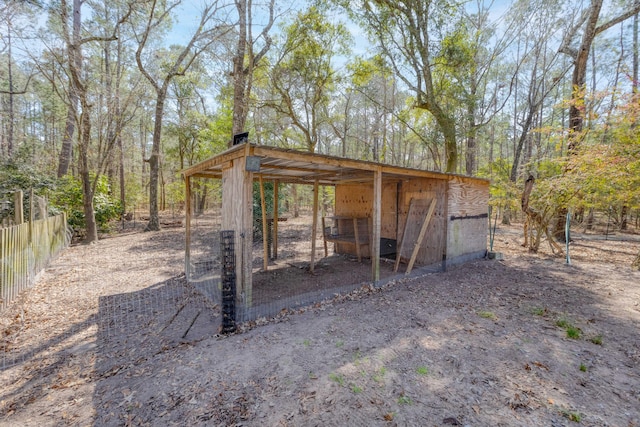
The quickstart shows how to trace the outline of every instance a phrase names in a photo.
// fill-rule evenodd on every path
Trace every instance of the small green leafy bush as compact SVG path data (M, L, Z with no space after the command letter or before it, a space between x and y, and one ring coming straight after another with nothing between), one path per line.
M58 185L52 196L51 202L54 209L67 212L69 226L76 230L84 229L86 225L83 205L82 184L80 180L73 177L67 176L59 180ZM111 196L107 176L101 176L97 182L93 201L96 222L100 231L107 231L109 222L120 217L123 212L120 202Z

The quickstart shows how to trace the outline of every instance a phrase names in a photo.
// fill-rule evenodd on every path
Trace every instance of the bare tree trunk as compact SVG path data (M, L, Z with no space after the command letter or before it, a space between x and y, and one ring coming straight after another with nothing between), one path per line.
M160 150L161 133L165 99L166 99L166 85L158 92L156 103L154 128L152 149L151 154L148 160L150 173L149 182L149 211L150 215L148 223L144 231L159 231L160 229L158 206L158 186L159 182Z
M82 181L83 197L83 207L85 219L86 235L84 241L86 243L91 243L98 240L97 227L93 203L94 192L89 171L88 154L88 148L90 144L91 134L91 129L90 114L91 106L84 102L82 104L81 125L81 140L79 146L79 154L78 158L79 162L78 169Z
M236 0L236 7L238 14L238 41L233 62L234 93L233 104L232 133L234 135L243 132L246 121L245 100L246 78L244 70L244 65L247 41L247 0ZM234 144L230 140L229 145Z
M57 176L60 178L68 173L69 167L71 163L73 148L73 139L76 123L76 117L78 109L79 100L76 87L70 78L69 85L69 98L67 108L67 115L65 129L59 158ZM75 46L79 43L81 26L81 16L80 12L81 2L74 0L73 5L73 13L71 43ZM70 58L70 62L78 69L82 67L80 55L75 55L75 58Z
M67 39L69 73L73 87L73 91L78 97L82 110L80 118L78 168L82 183L83 197L83 206L86 230L85 243L91 243L98 240L97 229L93 204L94 186L91 181L88 156L89 148L91 141L91 112L92 106L88 100L87 88L82 79L83 69L81 45L75 42L76 38L76 30L79 31L81 20L81 12L82 0L73 0L73 32L72 40ZM66 12L63 12L62 19L66 21ZM63 1L62 9L66 11L66 5Z
M8 111L9 109L9 118L7 134L7 157L12 159L13 153L14 127L15 120L14 109L14 93L13 84L12 61L12 57L11 28L10 23L7 26L7 30L8 68L9 100Z
M203 185L201 192L199 192L200 199L199 200L197 208L199 213L203 213L205 211L207 198L208 187L205 185L204 187Z
M593 228L595 218L594 213L594 209L592 208L590 208L586 219L586 223L585 230L592 230Z
M572 87L571 102L569 108L569 133L567 147L567 153L571 155L575 154L583 137L582 133L584 126L585 116L583 112L586 87L586 77L588 61L593 41L596 35L597 23L602 6L603 0L592 0L591 5L588 11L588 15L584 15L584 19L585 27L580 45L577 49L573 49L567 46L560 47L573 58L574 63L572 79ZM565 242L565 237L564 226L568 210L568 206L560 206L557 212L553 229L553 237L561 242Z
M147 161L146 163L147 155L147 127L145 123L145 116L143 115L140 119L139 130L140 142L139 140L140 145L140 149L141 157L143 160L141 167L142 181L141 183L144 189L145 186L144 183L144 176L147 171Z
M602 4L602 0L592 0L590 12L583 35L581 45L573 55L574 65L572 80L573 89L572 96L572 102L569 109L569 126L570 136L568 146L568 151L571 155L576 150L584 124L584 116L581 110L581 102L584 98L588 58L591 48L592 43L596 35L596 27Z
M246 120L248 115L249 103L253 78L253 71L258 62L262 59L270 47L271 41L268 34L274 22L274 0L269 1L268 6L269 20L262 30L260 35L264 40L264 44L261 50L256 54L253 49L254 41L252 35L252 2L245 0L235 0L238 17L237 27L238 41L233 62L234 91L233 100L232 134L237 134L245 131ZM233 143L231 139L229 144Z
M298 189L296 184L293 184L292 187L293 208L294 212L293 213L294 218L298 218L300 214L299 213L299 206Z
M530 105L527 114L526 120L522 126L522 133L519 138L515 146L514 157L510 174L510 181L515 183L517 179L518 173L518 168L520 163L520 159L525 142L528 137L529 133L538 105Z
M476 148L476 127L474 119L471 119L469 126L470 126L469 133L466 140L465 167L467 175L471 176L475 173L476 163L476 156L475 152Z
M621 208L620 219L620 230L627 230L628 228L628 215L629 209L627 205L623 205Z
M126 201L126 191L124 163L124 155L123 142L120 134L119 133L117 142L119 153L119 179L120 195L120 199L121 207L123 214L126 214L126 208L127 210Z
M638 92L639 66L639 45L638 41L639 23L639 16L637 12L634 16L633 25L633 71L632 88L634 94Z
M74 94L70 83L70 104L67 108L67 115L64 135L63 136L62 144L59 157L57 176L60 178L67 174L68 172L72 157L73 137L75 130L75 114L77 102L77 96Z
M122 74L123 65L122 64L122 50L123 48L122 39L119 35L117 42L116 78L116 91L115 108L117 120L116 123L116 144L118 148L119 156L118 162L119 164L119 184L120 202L123 215L126 214L126 198L124 156L124 150L122 138L122 130L123 126L122 113L122 109L120 99L120 85Z
M465 160L465 169L467 175L471 176L475 173L476 165L476 140L477 128L475 118L476 120L476 106L477 84L475 75L472 75L470 85L470 95L467 101L467 118L469 127L467 132Z
M433 114L443 134L444 138L446 164L446 168L445 172L450 173L456 173L458 161L458 154L456 137L455 120L450 116L445 113L438 107L429 111Z
M160 211L166 211L167 207L166 206L166 182L164 178L162 159L160 159L159 164L159 179L161 192L160 195Z
M505 225L511 225L511 215L512 213L510 208L508 205L504 207L503 211L502 220L502 224Z
M587 65L592 44L596 36L615 25L637 14L640 10L640 2L637 2L626 11L604 23L598 25L598 21L604 0L591 0L591 4L579 21L565 36L559 51L568 54L574 62L572 81L572 102L569 109L569 135L568 150L569 154L575 153L581 139L581 135L584 125L585 116L582 108L585 92ZM571 46L576 33L584 24L584 29L579 47L576 49Z
M199 25L186 45L179 51L172 64L168 64L166 72L160 80L153 76L143 62L143 52L146 48L153 29L163 22L170 15L162 12L165 3L154 0L148 4L146 23L139 35L139 43L135 53L136 61L139 70L153 87L156 94L155 119L151 154L148 160L150 169L149 188L149 221L144 231L160 231L160 225L158 215L158 194L162 122L165 103L169 85L174 77L184 74L193 65L197 58L213 44L230 31L212 23L219 11L220 5L216 2L206 4L200 15Z

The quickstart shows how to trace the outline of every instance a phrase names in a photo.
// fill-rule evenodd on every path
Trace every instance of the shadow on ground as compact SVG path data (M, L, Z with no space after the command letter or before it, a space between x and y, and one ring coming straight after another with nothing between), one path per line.
M121 392L131 380L142 376L145 370L138 368L148 360L166 351L180 347L189 347L206 338L216 335L220 325L220 314L217 306L211 304L202 294L186 283L184 276L179 276L137 292L100 297L98 314L97 355L95 370L97 384L95 389L96 425L122 425L127 419L114 419L113 415L129 401L134 394L123 395ZM106 379L119 378L123 383L121 387ZM143 388L139 391L152 393L156 390ZM130 386L131 394L137 391Z
M637 316L602 296L609 278L551 260L535 260L514 265L480 260L440 273L394 283L382 289L343 297L291 317L283 323L273 323L221 340L205 340L197 345L176 339L198 312L187 313L171 337L162 337L177 310L159 314L163 319L142 321L151 327L145 338L123 326L109 325L119 331L104 339L105 354L114 359L99 361L95 403L99 425L145 424L224 425L389 425L390 420L399 425L531 425L570 425L572 416L582 418L582 425L630 425L638 419L637 407L638 363ZM561 317L580 329L582 336L569 340L564 329L556 324ZM589 341L595 336L603 336L603 346ZM128 296L118 306L129 307ZM146 320L147 311L137 312Z

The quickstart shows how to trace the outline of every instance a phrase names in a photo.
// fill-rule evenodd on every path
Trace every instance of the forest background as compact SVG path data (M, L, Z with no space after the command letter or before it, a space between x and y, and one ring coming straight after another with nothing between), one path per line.
M537 235L551 228L561 240L566 213L589 228L598 216L608 216L620 230L639 222L640 211L640 99L638 95L638 17L640 1L604 0L573 1L543 0L503 2L432 0L320 0L308 3L274 0L204 0L197 5L181 1L71 0L1 0L0 5L0 198L3 217L12 215L11 192L27 188L48 199L50 212L67 210L72 227L89 243L114 219L142 209L148 212L147 230L159 230L159 211L184 208L184 183L179 171L228 148L234 134L247 131L254 143L398 165L484 177L492 180L491 200L505 223L522 208ZM210 184L198 184L193 193L195 209L204 210L216 195ZM310 199L309 189L293 187L282 193L294 211ZM532 239L531 248L536 250L540 239Z

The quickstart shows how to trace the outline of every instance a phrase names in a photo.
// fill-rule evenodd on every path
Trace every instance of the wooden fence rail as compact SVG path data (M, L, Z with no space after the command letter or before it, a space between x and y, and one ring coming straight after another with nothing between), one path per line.
M37 274L42 271L51 259L58 255L61 250L69 245L71 236L67 226L66 215L65 213L45 219L29 222L14 226L0 229L0 312L26 288L34 285Z

